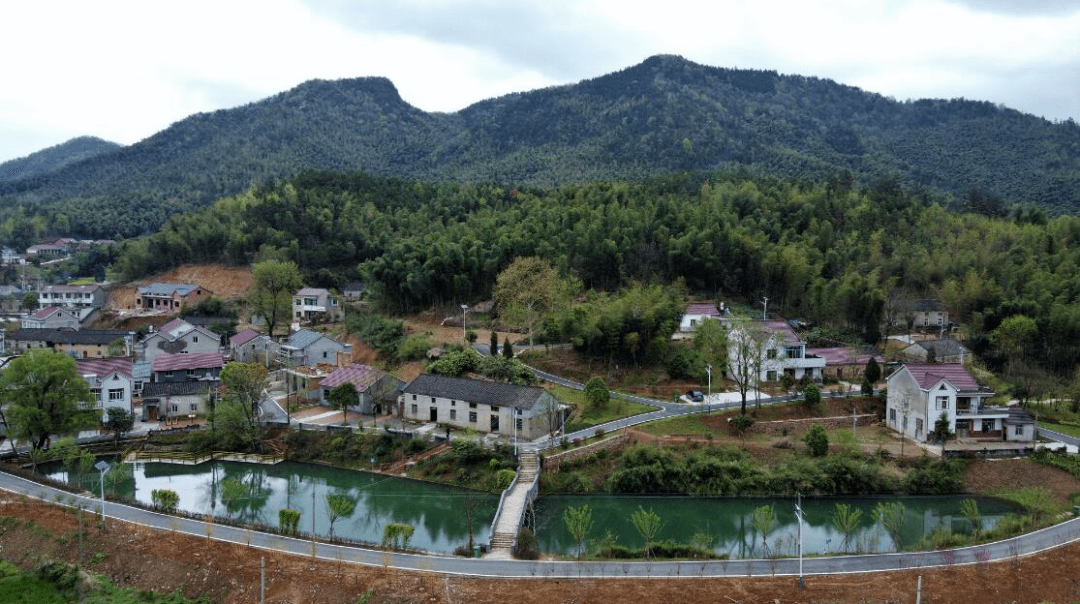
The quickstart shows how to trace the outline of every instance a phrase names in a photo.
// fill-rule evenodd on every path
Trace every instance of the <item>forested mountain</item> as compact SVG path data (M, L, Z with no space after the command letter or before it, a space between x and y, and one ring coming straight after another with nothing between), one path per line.
M0 184L0 239L30 227L32 213L44 213L44 223L84 236L111 237L153 232L173 213L207 205L221 196L308 169L356 170L408 179L550 187L601 180L636 181L658 174L744 167L755 173L817 181L849 171L856 182L868 183L882 176L895 177L906 190L924 188L958 199L990 200L989 209L1016 204L1040 204L1053 213L1080 211L1080 127L1074 122L1054 123L986 102L930 100L903 103L824 79L702 66L674 56L656 56L625 70L575 84L519 93L481 102L453 114L427 113L408 105L384 77L311 82L245 107L194 115L137 144L73 164L47 174Z
M121 145L95 137L84 136L72 139L58 145L53 146L31 154L25 157L12 160L0 164L0 183L39 176L59 169L65 166L121 147Z
M718 299L752 301L768 294L771 312L849 330L873 343L891 303L900 297L939 297L970 330L969 343L980 356L1001 367L1017 359L1067 376L1080 360L1080 217L1062 216L1049 221L1043 212L1020 211L1005 219L949 211L924 196L904 193L894 179L863 187L834 180L817 185L740 173L684 174L632 184L591 183L551 189L423 183L356 174L307 173L292 181L272 184L223 199L203 211L172 217L159 234L123 242L117 266L125 280L188 262L223 261L241 264L272 256L298 262L311 285L337 286L363 273L377 302L391 311L408 311L487 298L499 273L518 257L538 256L593 290L613 291L634 283L684 283L692 291ZM1037 325L1020 349L996 345L991 335L1006 320L1018 314ZM543 330L553 338L589 338L576 311L544 321Z

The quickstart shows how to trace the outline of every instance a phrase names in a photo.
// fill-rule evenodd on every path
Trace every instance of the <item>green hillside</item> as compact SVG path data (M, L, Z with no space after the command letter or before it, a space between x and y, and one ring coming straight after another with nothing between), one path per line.
M849 171L856 182L868 183L882 176L895 177L905 190L925 189L963 201L971 190L999 205L1038 204L1055 214L1080 210L1080 129L1075 122L1054 123L986 102L931 100L900 102L824 79L704 66L673 56L657 56L630 68L590 80L486 100L452 114L422 112L406 103L386 78L313 81L248 106L192 116L142 142L43 174L0 184L0 239L28 226L31 214L43 214L44 224L68 227L73 233L101 238L154 232L171 214L207 205L219 197L309 169L360 170L377 175L439 182L504 183L547 188L603 180L633 181L677 171L746 168L755 173L817 181Z
M71 164L120 148L121 145L95 137L85 136L75 138L58 145L41 150L24 157L0 163L0 182L5 182L36 177L59 169Z

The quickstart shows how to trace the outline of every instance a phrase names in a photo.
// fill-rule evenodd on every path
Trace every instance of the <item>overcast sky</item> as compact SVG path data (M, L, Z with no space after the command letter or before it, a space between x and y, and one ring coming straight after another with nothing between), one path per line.
M428 111L455 111L484 98L595 77L633 65L655 54L675 54L711 66L766 69L830 79L900 99L961 97L988 100L1053 120L1080 119L1080 0L825 0L741 1L715 0L533 0L294 0L149 2L142 0L0 2L0 56L4 56L0 94L0 163L84 134L124 144L135 143L194 113L244 105L316 78L333 79L376 75L391 78L406 102Z

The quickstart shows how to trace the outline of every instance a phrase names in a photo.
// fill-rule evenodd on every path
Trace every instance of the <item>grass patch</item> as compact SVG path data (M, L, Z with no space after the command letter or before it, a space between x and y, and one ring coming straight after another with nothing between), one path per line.
M726 436L726 434L712 428L704 422L702 415L694 414L692 415L683 415L650 422L636 427L640 431L659 436L681 434L707 436Z
M1080 426L1070 424L1054 423L1043 421L1040 422L1040 427L1077 437L1080 437Z
M584 392L561 386L554 386L548 391L562 402L574 405L574 410L567 422L566 431L571 432L595 426L619 419L655 410L655 408L648 405L612 398L604 409L595 409L588 406L585 400Z
M82 580L73 566L58 561L44 560L39 563L34 571L25 571L5 561L0 561L0 602L12 604L62 604L77 601L77 583ZM193 601L185 598L178 592L163 594L146 590L116 587L104 578L92 575L81 601L87 604L134 604L138 603L159 604L210 604L205 596Z

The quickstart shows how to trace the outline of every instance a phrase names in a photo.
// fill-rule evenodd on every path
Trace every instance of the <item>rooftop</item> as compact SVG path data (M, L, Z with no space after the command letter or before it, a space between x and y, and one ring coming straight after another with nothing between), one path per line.
M865 352L861 352L849 347L832 347L828 348L806 348L806 354L816 356L825 359L828 365L843 365L858 364L863 365L867 363L872 356L880 363L884 362L880 355L872 355Z
M141 395L145 398L167 396L198 395L204 395L211 391L220 388L220 381L216 380L205 380L201 381L165 382L153 382L145 384Z
M89 285L47 285L39 289L41 293L49 292L54 293L93 293L102 288L99 284L91 284Z
M351 383L355 386L358 393L363 392L384 376L386 372L361 364L354 364L345 366L336 369L321 381L321 386L325 388L332 388L345 383Z
M963 391L974 391L979 390L979 385L961 363L945 363L941 364L904 364L899 371L906 369L912 374L922 390L928 390L939 382L945 380Z
M170 296L177 292L181 295L185 295L199 288L199 285L178 283L153 283L149 285L137 288L137 295L161 295Z
M532 408L546 392L541 387L521 386L506 383L440 376L431 374L422 374L405 387L403 393L444 398L499 407L510 407L524 409Z
M690 304L687 308L684 314L689 315L699 315L721 317L720 313L714 304L710 303L705 303L701 304Z
M77 331L62 329L34 328L24 328L6 335L8 340L17 341L39 341L51 343L71 344L106 345L116 340L127 337L134 332L119 330L81 330Z
M110 358L82 359L76 361L78 369L80 375L87 375L91 374L101 376L107 375L116 372L129 378L133 377L133 363L130 358L118 357L108 357Z
M329 295L330 293L327 289L321 288L303 288L296 293L295 296L314 296Z
M230 343L235 346L241 346L249 342L260 335L260 332L253 329L248 328L239 332L230 338Z
M154 358L152 368L153 372L178 370L220 368L224 366L223 355L219 352L212 353L183 353L162 355Z

